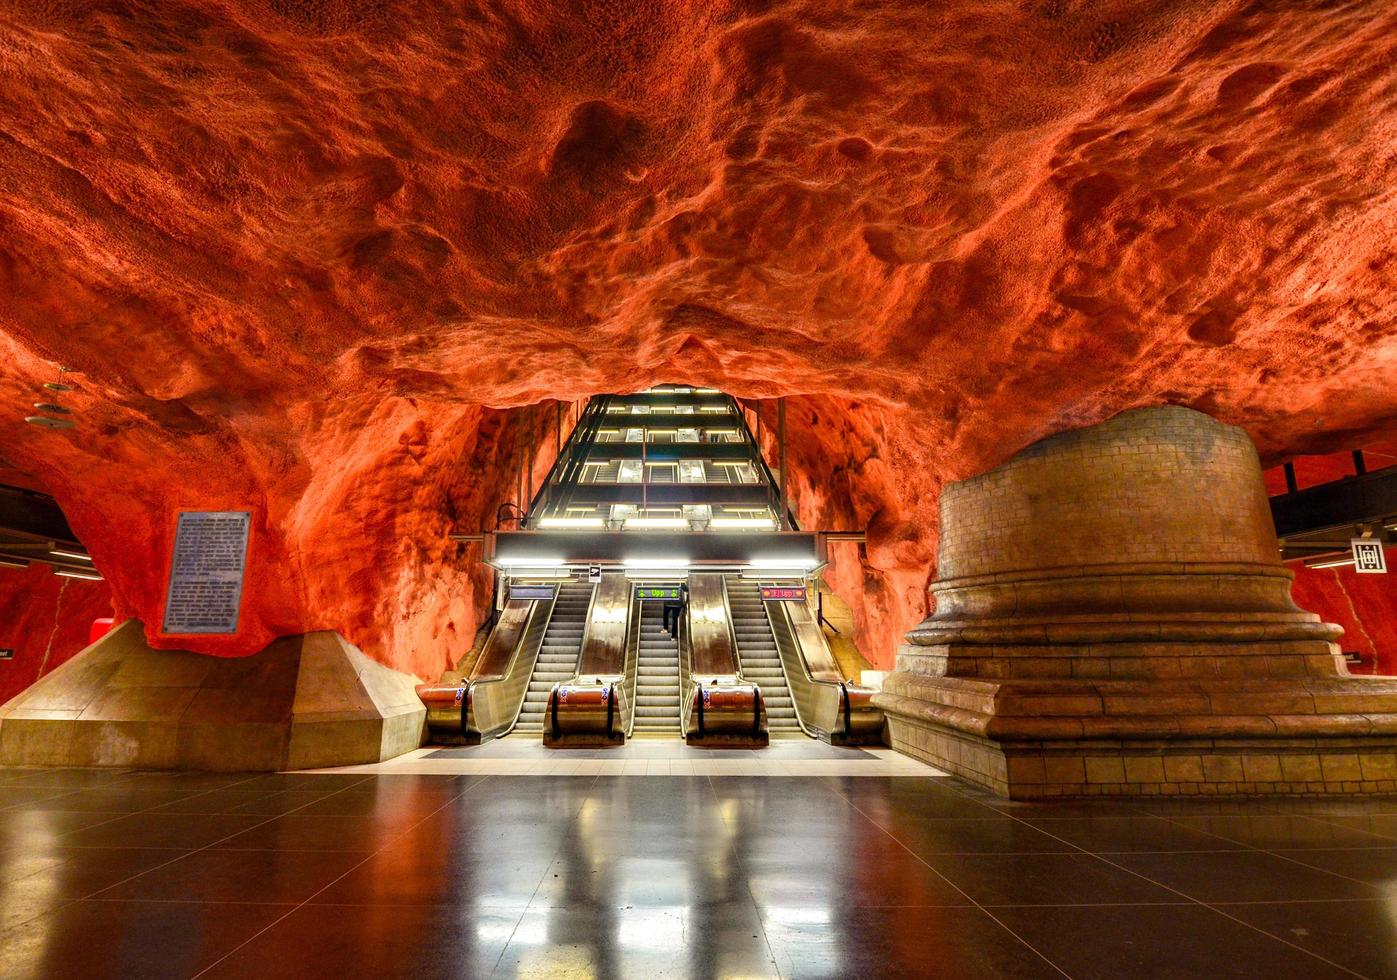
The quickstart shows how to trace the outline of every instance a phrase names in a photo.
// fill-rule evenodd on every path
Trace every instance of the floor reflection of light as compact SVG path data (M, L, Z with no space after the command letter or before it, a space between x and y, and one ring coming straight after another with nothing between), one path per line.
M821 925L830 924L833 920L831 909L816 907L782 906L767 906L765 911L767 918L778 923L788 925Z
M623 913L619 924L618 939L622 948L653 950L672 950L684 945L684 906L667 906L658 908L628 909Z

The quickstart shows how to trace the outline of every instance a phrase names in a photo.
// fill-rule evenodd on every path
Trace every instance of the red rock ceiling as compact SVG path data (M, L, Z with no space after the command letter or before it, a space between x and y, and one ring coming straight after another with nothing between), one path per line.
M479 528L505 493L516 406L672 381L712 384L746 397L792 396L796 482L806 523L870 529L865 639L880 662L918 613L933 558L938 487L997 463L1036 438L1146 403L1182 402L1247 427L1268 457L1342 449L1392 430L1397 339L1397 9L1390 3L1044 2L849 5L822 2L489 4L11 0L0 4L0 331L1 463L54 492L112 582L120 612L158 623L174 510L252 506L258 513L243 634L200 649L245 654L281 633L337 627L384 661L430 675L471 641L481 589L443 535L452 522ZM38 432L18 420L60 361L77 369L81 423L72 433ZM860 589L860 570L847 560L835 575L846 594Z

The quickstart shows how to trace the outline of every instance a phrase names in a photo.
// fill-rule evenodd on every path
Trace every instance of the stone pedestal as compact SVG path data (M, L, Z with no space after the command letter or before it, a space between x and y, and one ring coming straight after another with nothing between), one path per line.
M320 632L280 639L253 657L231 659L149 648L139 622L129 621L0 707L0 765L104 766L235 771L271 771L379 762L419 747L425 728L425 708L414 692L417 679L374 662L336 633Z
M1342 631L1295 607L1289 596L1290 571L1281 565L1257 455L1246 434L1186 408L1166 407L1129 411L1097 426L1043 440L993 472L948 487L943 497L935 613L910 633L876 703L886 711L893 747L1014 799L1110 794L1307 794L1397 791L1397 679L1350 677L1334 640Z

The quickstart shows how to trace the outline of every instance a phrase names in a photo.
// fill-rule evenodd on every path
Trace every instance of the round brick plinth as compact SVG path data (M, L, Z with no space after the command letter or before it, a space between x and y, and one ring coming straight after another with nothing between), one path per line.
M935 613L911 632L875 703L884 709L893 746L1010 796L1022 798L1093 794L1382 792L1397 781L1397 680L1349 677L1334 640L1342 631L1297 608L1289 596L1290 574L1281 564L1258 459L1245 433L1182 407L1129 411L1098 426L1045 439L997 469L945 490Z

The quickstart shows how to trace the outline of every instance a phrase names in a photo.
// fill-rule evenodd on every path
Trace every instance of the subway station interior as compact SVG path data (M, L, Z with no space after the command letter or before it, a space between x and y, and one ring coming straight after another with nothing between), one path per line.
M1397 978L1397 47L1397 6L1377 0L1333 2L703 3L99 0L0 5L0 978L166 978Z

